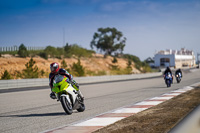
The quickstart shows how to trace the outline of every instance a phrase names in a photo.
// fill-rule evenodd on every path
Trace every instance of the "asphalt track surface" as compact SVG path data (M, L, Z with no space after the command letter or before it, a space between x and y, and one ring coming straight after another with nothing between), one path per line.
M171 88L167 88L164 82L163 77L153 78L151 79L133 80L119 82L103 83L98 84L84 85L80 86L81 90L85 97L85 101L86 109L84 112L80 113L76 111L71 115L66 115L63 110L60 103L55 100L50 99L49 96L50 90L46 88L39 89L26 91L12 91L5 93L0 93L0 133L25 132L34 133L38 132L42 132L51 129L68 125L82 121L96 116L105 112L119 108L127 105L136 103L144 100L150 98L155 97L168 92L174 90L196 83L200 81L200 71L197 70L190 73L187 71L183 73L184 76L180 84L178 84L174 81Z

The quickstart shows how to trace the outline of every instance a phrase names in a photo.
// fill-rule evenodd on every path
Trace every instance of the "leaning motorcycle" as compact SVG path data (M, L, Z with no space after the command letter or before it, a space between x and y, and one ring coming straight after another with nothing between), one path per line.
M177 84L178 82L179 84L181 80L181 76L182 77L180 72L179 71L176 75Z
M171 87L172 81L172 75L169 73L168 73L164 75L165 82L167 86L167 87Z
M54 92L56 95L57 101L60 101L65 112L69 115L73 113L73 110L77 110L79 112L83 112L85 110L85 106L83 98L80 95L80 93L78 93L78 89L72 86L68 78L62 75L56 75L55 78L53 85L52 92Z

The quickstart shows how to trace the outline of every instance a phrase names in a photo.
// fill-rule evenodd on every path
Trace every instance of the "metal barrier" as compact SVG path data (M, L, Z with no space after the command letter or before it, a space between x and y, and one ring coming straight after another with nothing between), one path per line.
M78 82L77 83L81 84L90 83L107 82L111 81L126 80L136 79L147 78L156 77L162 75L162 73L160 72L158 73L153 73L141 74L123 75L105 76L101 76L83 77L74 77L74 80ZM48 86L49 84L49 79L47 78L42 78L38 79L26 79L8 80L0 80L0 89L18 88L30 87L43 86Z

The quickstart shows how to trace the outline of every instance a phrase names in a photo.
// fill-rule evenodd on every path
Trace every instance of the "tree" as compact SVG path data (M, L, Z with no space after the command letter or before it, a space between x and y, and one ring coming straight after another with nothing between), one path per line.
M32 57L29 61L28 63L27 61L26 65L25 63L26 69L23 70L22 77L25 78L38 78L39 76L39 71L37 65L34 64L36 63L33 59Z
M66 44L64 47L65 52L67 53L71 52L70 51L71 46L67 43Z
M58 54L58 52L56 48L51 46L47 46L44 51L46 54L51 56L52 57L56 57Z
M3 75L2 75L1 79L12 79L12 78L8 71L6 70L5 70Z
M21 57L23 57L23 58L28 56L29 54L27 50L27 49L24 44L21 44L19 47L18 55Z
M125 36L124 38L122 32L119 31L115 28L111 28L107 27L109 28L100 28L99 27L98 32L94 33L93 38L93 39L90 44L91 48L93 49L94 47L98 48L96 49L101 51L99 52L105 52L105 55L110 55L114 52L115 54L122 53L124 49L126 40Z

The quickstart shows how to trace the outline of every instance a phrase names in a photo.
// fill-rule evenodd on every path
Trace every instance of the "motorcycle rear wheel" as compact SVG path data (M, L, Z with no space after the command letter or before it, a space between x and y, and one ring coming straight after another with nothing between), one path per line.
M63 108L66 113L66 114L71 115L73 111L72 106L66 98L65 96L61 96L61 103Z

